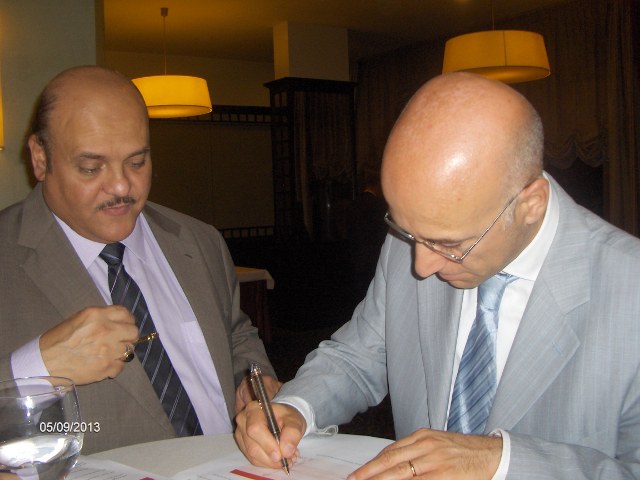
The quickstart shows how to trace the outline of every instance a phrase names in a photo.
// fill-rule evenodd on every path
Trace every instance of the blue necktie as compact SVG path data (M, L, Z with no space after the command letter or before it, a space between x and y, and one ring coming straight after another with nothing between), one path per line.
M453 391L448 422L447 430L464 433L477 434L483 434L497 388L496 359L496 340L499 308L506 286L518 278L501 272L483 282L478 288L477 313L468 338L461 360Z
M178 436L188 436L202 434L196 413L192 406L190 399L170 361L170 360L158 336L148 342L139 344L135 348L136 357L140 360L167 415ZM145 300L138 286L126 271L122 263L125 247L121 242L107 244L99 255L108 265L108 280L113 303L125 306L133 314L141 337L156 331Z

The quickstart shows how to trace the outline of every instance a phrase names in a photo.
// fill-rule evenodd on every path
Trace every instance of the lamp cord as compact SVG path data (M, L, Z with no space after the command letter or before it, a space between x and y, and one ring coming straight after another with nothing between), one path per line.
M490 2L491 10L492 29L493 30L495 30L495 19L494 8L494 4L493 0Z
M168 7L161 7L161 15L163 19L163 47L164 69L164 74L167 75L167 61L166 38L166 18L168 14Z

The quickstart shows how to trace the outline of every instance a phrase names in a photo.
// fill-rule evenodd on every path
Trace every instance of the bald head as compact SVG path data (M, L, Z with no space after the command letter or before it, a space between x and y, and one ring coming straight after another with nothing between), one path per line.
M37 105L31 131L47 150L51 139L51 119L60 105L71 111L77 111L82 109L84 105L102 102L107 106L110 102L129 103L131 107L146 115L146 107L142 96L133 83L123 75L118 72L97 66L79 66L63 71L51 80L42 92Z
M438 77L428 82L412 97L393 128L384 152L381 180L390 215L399 231L409 232L418 241L414 249L414 271L420 277L427 277L433 274L457 288L472 288L502 269L518 256L534 238L544 218L549 194L548 182L542 177L543 132L539 117L527 100L507 85L471 74L454 73ZM464 262L450 261L451 257L464 258Z
M446 206L457 203L457 209L469 206L469 215L479 214L478 203L496 196L507 198L523 187L527 181L541 174L542 166L542 129L539 117L531 105L517 92L504 84L471 74L454 73L435 78L424 85L412 98L402 113L393 129L385 149L382 178L385 195L392 206L395 202L414 201L418 192L429 192L430 204L437 207L440 199Z

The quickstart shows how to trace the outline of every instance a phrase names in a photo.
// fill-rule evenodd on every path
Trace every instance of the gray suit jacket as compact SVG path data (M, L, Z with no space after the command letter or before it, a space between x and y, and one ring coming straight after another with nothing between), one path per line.
M87 306L104 305L104 301L62 230L43 201L41 189L38 185L24 201L0 212L0 379L12 378L10 355L12 351ZM230 418L234 416L236 387L247 372L251 361L258 361L273 375L263 345L249 319L239 308L239 290L233 264L223 239L214 228L190 217L149 202L143 212L156 238L184 291L200 324L219 377ZM83 454L136 443L173 437L175 434L140 362L131 362L117 378L77 387L83 422L100 422L100 432L85 434Z
M640 290L640 242L575 204L553 180L552 187L560 202L560 220L557 232L533 289L501 378L486 431L502 428L510 432L512 448L508 478L580 479L585 478L640 478ZM432 276L421 281L412 276L412 246L389 234L382 249L376 274L365 299L357 307L351 320L309 356L294 380L284 386L279 395L300 395L314 407L318 426L346 422L356 413L380 402L389 389L397 437L403 437L422 427L445 429L456 341L463 293Z

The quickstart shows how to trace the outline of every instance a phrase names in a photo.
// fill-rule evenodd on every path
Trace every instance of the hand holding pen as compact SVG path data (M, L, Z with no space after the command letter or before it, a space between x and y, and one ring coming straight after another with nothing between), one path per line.
M280 444L280 431L272 407L265 390L262 378L262 372L257 364L253 363L251 366L250 377L251 383L256 397L266 417L269 429L278 444ZM289 475L289 466L286 458L282 456L281 460L282 466L285 472Z
M127 364L123 362L126 345L134 342L140 337L133 315L124 307L120 305L86 307L65 319L42 334L39 342L40 352L45 365L50 374L54 376L62 376L72 379L76 385L83 385L101 381L107 378L115 378L120 374Z
M158 334L156 332L152 332L149 334L141 337L132 344L126 346L126 350L124 354L122 359L124 362L128 362L132 361L135 356L135 347L140 344L148 342L157 338Z

